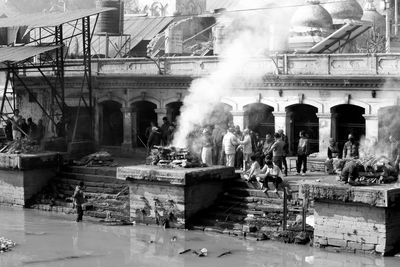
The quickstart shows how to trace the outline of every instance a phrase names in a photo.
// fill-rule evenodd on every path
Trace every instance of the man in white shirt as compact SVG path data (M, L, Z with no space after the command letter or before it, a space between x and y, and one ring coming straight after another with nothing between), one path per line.
M226 166L230 167L234 167L235 159L236 148L238 144L239 144L237 139L233 132L234 132L235 129L232 127L230 127L227 133L224 135L222 144L226 157Z

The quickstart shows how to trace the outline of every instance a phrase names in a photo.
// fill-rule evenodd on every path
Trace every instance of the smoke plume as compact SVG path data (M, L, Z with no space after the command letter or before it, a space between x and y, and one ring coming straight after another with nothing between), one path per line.
M284 43L279 47L279 40L286 40L289 29L289 25L288 14L294 10L287 8L274 8L274 1L270 0L268 1L246 1L246 6L240 5L236 6L233 10L241 10L245 9L248 11L227 12L217 19L217 23L225 26L224 31L224 36L218 65L212 73L205 77L194 80L187 95L184 100L184 104L181 109L181 115L178 121L178 130L175 135L173 145L179 147L186 147L194 142L189 137L191 133L200 127L211 125L220 119L212 117L216 115L215 108L220 104L223 97L231 96L236 93L234 88L244 88L247 83L260 81L265 71L250 62L258 59L262 56L266 56L278 48L285 47ZM293 3L290 1L281 1L282 4ZM258 9L261 7L267 9Z

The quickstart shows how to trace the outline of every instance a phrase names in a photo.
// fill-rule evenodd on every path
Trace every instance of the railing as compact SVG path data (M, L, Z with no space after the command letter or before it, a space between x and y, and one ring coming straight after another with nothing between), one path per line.
M400 74L400 54L290 54L286 54L267 57L252 58L247 62L243 63L241 73L246 74L250 74L255 70L266 74L275 75L286 75L325 76L396 76ZM158 60L153 60L146 58L97 59L93 59L92 64L93 75L121 75L125 74L134 75L160 75L160 73L165 75L190 76L198 77L212 73L218 66L218 62L223 59L212 56L206 57L176 57L162 58ZM82 68L78 66L66 67L67 75L74 75L74 71L79 72ZM77 64L81 60L68 60L67 63Z

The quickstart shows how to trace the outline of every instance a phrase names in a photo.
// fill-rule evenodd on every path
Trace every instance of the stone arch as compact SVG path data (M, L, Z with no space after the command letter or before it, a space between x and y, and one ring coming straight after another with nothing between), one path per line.
M238 108L238 104L234 101L228 98L222 98L220 101L220 102L229 106L230 106L233 111L236 111Z
M308 105L314 107L318 109L318 112L316 113L323 113L324 111L324 107L323 103L310 99L305 99L302 101L297 100L299 99L292 99L294 100L289 100L285 102L280 105L280 110L278 111L285 111L288 107L293 106L299 104L303 104Z
M143 95L131 98L128 102L129 106L130 106L136 102L138 102L145 101L150 102L156 105L157 109L160 108L161 108L161 101L158 99L152 96L150 96L146 94Z
M165 100L162 101L162 106L163 108L167 108L169 104L176 102L182 102L183 104L183 98L185 97L172 97L170 98L169 98Z
M361 101L350 99L349 101L343 100L332 101L328 103L326 107L326 111L329 111L336 106L347 104L357 106L365 109L365 114L371 114L371 105L367 103Z
M317 106L310 103L310 101L303 101L301 104L297 101L292 101L287 103L285 110L287 119L286 120L286 134L288 138L289 142L289 151L296 153L297 146L299 139L299 133L304 130L309 139L310 147L311 152L319 152L319 120L316 114L323 110L321 105Z
M100 144L108 146L120 146L123 141L123 114L121 110L123 106L121 102L108 98L98 104L99 108L99 130Z
M269 105L262 102L254 102L243 106L244 114L244 127L249 128L260 136L264 136L268 133L273 134L275 131L275 118L273 113L276 109L274 107Z
M128 105L127 101L124 99L118 96L111 94L106 94L108 95L104 95L97 98L97 103L100 104L107 101L113 101L118 103L122 105L122 107L127 107Z
M277 102L273 101L263 98L259 101L255 101L251 99L249 99L240 103L240 106L241 110L244 110L245 107L250 105L253 104L263 104L273 108L274 111L279 111L279 105Z

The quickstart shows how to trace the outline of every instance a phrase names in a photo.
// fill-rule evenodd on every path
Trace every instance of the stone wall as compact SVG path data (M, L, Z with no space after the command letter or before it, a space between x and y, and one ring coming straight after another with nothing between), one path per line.
M21 206L25 206L29 200L43 188L48 182L51 178L55 177L55 171L50 169L40 169L36 170L30 170L26 171L14 170L0 170L0 204L5 204Z
M368 252L387 253L394 249L396 240L399 240L400 232L400 227L398 223L400 216L400 212L388 209L370 206L365 204L349 203L327 203L319 201L315 203L315 220L314 243L316 247L332 247L357 252Z

